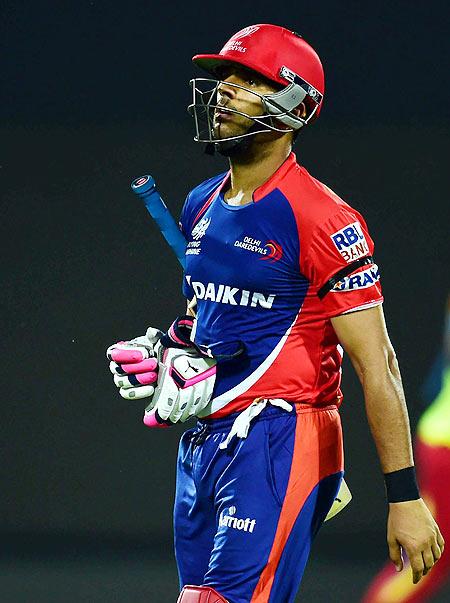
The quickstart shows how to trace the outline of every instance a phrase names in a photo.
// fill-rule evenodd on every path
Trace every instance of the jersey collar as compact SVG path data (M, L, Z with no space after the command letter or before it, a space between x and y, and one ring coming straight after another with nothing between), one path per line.
M277 188L278 184L290 171L294 169L297 164L296 156L294 152L291 152L281 166L273 173L271 177L254 191L253 196L253 202L258 202L266 196L272 191ZM216 189L212 196L211 201L219 195L227 187L230 180L231 172L228 170L218 189ZM231 207L237 207L236 205Z
M291 152L287 158L268 180L255 190L253 194L253 198L254 202L258 202L272 191L277 188L280 181L284 179L288 172L294 169L297 164L295 152Z

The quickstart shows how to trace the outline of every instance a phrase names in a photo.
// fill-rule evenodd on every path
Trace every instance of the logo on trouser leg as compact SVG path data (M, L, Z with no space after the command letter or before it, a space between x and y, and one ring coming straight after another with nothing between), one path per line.
M228 514L224 511L221 512L219 519L219 527L225 527L242 531L253 533L256 524L256 520L248 517L244 519L235 517L237 510L235 506L231 506L228 510Z

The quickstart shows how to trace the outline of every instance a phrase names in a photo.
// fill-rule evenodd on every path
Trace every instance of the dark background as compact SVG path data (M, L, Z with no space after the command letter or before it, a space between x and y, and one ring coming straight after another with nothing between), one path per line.
M193 53L217 51L234 32L251 23L272 22L298 30L318 51L326 70L325 106L318 122L298 138L297 159L364 215L376 244L376 259L381 268L389 332L400 361L413 427L421 411L419 387L439 347L448 277L449 10L447 2L264 2L93 2L3 2L1 8L1 154L3 371L2 450L0 473L0 603L144 602L161 603L175 602L177 587L171 544L171 513L178 428L154 434L141 425L142 405L121 400L112 383L104 352L113 341L142 334L148 325L167 326L183 309L180 269L142 206L129 192L130 179L142 173L152 172L171 211L178 215L188 189L227 166L222 158L208 158L192 140L193 130L185 108L189 101L188 79L196 72L189 62ZM349 365L344 372L345 403L342 412L346 439L347 477L355 498L350 507L322 530L302 586L301 600L358 602L364 586L385 558L385 505L382 478L365 419L362 394Z

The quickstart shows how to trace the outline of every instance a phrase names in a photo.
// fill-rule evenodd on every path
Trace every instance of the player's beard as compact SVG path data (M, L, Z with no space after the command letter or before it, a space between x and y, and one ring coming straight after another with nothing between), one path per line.
M236 159L246 162L245 160L250 161L257 150L255 147L259 147L260 144L264 144L283 135L282 133L275 132L268 127L266 132L261 132L261 123L253 122L243 134L252 134L243 138L232 140L221 140L217 138L217 142L213 143L216 151L227 158ZM215 129L212 136L216 137Z
M237 132L231 132L224 135L224 140L221 140L221 123L214 127L212 134L215 140L214 144L215 150L225 157L232 158L241 158L248 154L254 143L255 135L245 136L246 134L250 134L254 131L260 130L261 125L248 118L249 124L246 128L241 126L237 128ZM232 140L228 140L226 139L231 136L242 136L244 137Z
M254 141L254 136L247 136L240 139L232 140L228 140L220 141L220 139L214 143L217 151L222 155L229 158L234 158L241 157L247 154ZM256 128L256 124L254 124L248 129L247 133L250 133L253 128L257 129Z

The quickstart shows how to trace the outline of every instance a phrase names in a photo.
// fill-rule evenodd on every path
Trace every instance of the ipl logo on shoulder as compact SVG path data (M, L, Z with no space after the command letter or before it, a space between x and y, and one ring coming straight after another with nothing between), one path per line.
M211 218L203 218L194 228L191 233L192 237L194 240L198 240L204 236L211 222Z

